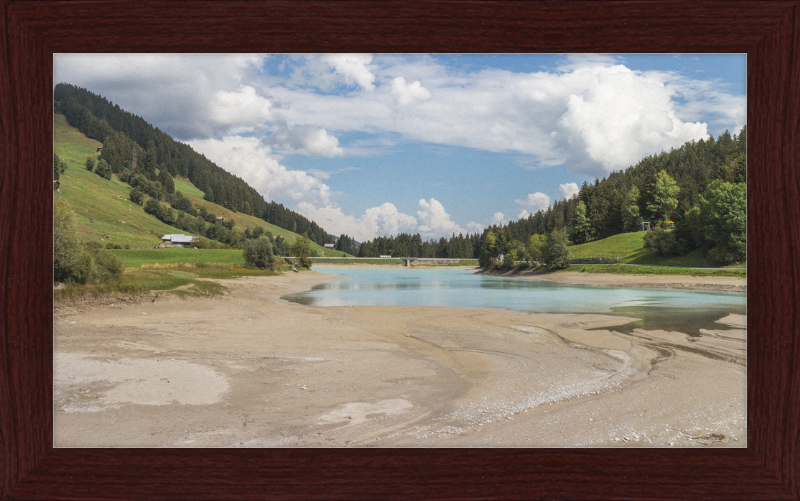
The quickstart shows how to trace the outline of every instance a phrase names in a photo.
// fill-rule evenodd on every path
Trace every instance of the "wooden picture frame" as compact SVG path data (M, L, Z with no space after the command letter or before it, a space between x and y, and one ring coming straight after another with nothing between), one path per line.
M2 1L0 43L0 220L0 326L0 499L112 498L146 499L277 498L591 498L800 499L800 200L800 0L746 2L694 1L540 2L328 2L324 1L136 2L64 1ZM52 155L52 54L66 52L725 52L748 53L748 245L748 447L744 449L53 449L52 322L52 193L49 162Z

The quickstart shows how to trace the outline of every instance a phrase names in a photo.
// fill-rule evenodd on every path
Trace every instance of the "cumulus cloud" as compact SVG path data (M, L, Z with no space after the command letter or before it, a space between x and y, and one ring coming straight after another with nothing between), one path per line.
M329 203L332 192L328 186L315 177L303 171L288 169L270 156L270 148L254 137L227 136L221 139L207 139L188 142L191 147L228 171L240 177L268 199L274 198L289 199L298 202L302 201L324 205Z
M373 56L369 54L328 54L320 56L320 60L333 68L336 75L340 77L349 85L357 85L368 91L373 91L376 87L372 84L375 80L375 75L369 70L368 65L372 60Z
M524 209L518 214L517 218L520 220L528 217L531 214L525 209Z
M298 212L313 220L332 234L347 234L360 241L372 240L378 236L396 235L400 233L414 234L419 233L423 239L437 239L443 236L449 238L452 234L469 233L453 221L441 203L432 197L429 201L422 198L419 202L419 210L416 217L400 212L393 203L386 202L376 207L368 208L361 216L346 215L339 206L333 203L318 205L303 201L297 205ZM484 225L470 221L465 227L472 233L480 232Z
M216 92L210 106L210 112L209 117L216 123L223 126L230 126L245 129L258 125L271 118L271 101L257 94L254 88L250 86L242 86L237 91L229 92L221 90Z
M431 95L430 91L421 86L421 82L417 81L407 85L405 78L401 77L396 77L392 82L392 95L396 98L399 105L401 106L405 106L412 103L429 99Z
M297 207L299 212L314 221L332 234L346 234L360 241L371 240L380 235L395 235L402 232L416 233L417 221L414 217L400 212L392 203L386 202L379 206L367 209L364 214L358 217L344 214L339 206L329 204L319 207L307 202L300 202Z
M259 127L270 129L283 120L290 124L304 124L295 134L315 132L316 138L291 138L306 147L296 150L323 156L339 156L342 148L335 137L347 132L366 132L372 135L519 154L534 168L565 164L571 172L598 178L638 162L642 157L680 146L685 141L707 137L710 122L718 130L737 131L746 119L746 96L732 94L712 80L697 80L671 72L632 71L611 55L586 55L569 57L567 63L552 71L526 72L492 69L468 72L443 65L440 59L424 56L341 54L297 56L283 62L295 69L290 78L262 70L264 58L258 55L108 54L58 54L54 59L55 79L87 87L158 125L161 129L182 140L224 136ZM319 90L334 90L340 84L368 92L322 94Z
M519 205L524 207L529 208L534 212L547 208L550 204L550 197L543 193L539 192L535 192L527 195L527 197L523 200L518 199L514 201Z
M683 122L676 115L672 100L672 93L659 78L638 74L621 65L607 66L599 65L575 70L576 76L584 78L587 83L582 89L578 89L567 97L565 111L558 120L552 136L557 150L562 153L571 172L592 176L600 172L606 173L633 165L645 156L679 146L686 141L708 137L707 124Z
M266 142L271 146L280 149L293 150L303 152L313 156L332 157L339 157L344 156L344 151L339 145L338 139L334 136L329 134L325 129L309 125L299 125L290 129L285 122L281 122L278 127L270 136Z
M577 183L568 183L564 184L559 184L559 194L561 198L568 199L579 192L579 188Z
M222 136L240 127L247 127L270 118L270 102L265 96L261 96L249 82L255 79L257 66L263 61L263 55L197 54L56 54L54 58L54 81L74 84L88 89L107 98L127 111L134 113L180 140Z
M430 200L420 199L419 203L420 209L417 213L420 223L418 229L422 237L437 237L447 235L465 233L464 229L450 219L451 217L445 210L442 204L432 197Z
M408 139L452 146L461 146L493 152L521 153L529 169L565 164L571 172L600 178L615 170L625 169L645 156L682 145L685 141L708 137L708 126L700 120L704 113L713 112L732 127L744 120L745 98L716 90L712 83L707 85L665 72L642 72L630 70L611 56L576 57L556 71L523 73L494 69L464 74L426 58L412 61L394 56L375 56L374 66L376 91L345 96L327 96L311 91L274 88L270 91L292 104L286 115L293 123L313 123L333 131L364 131L392 134ZM397 105L403 105L403 113L394 113ZM410 105L423 102L424 106Z

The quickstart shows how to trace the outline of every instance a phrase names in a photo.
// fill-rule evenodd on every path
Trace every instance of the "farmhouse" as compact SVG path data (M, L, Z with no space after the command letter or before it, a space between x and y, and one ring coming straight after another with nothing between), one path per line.
M324 244L324 248L332 249L334 248L334 244L326 243L328 244Z
M191 247L193 243L197 241L197 237L189 235L181 234L165 234L162 238L162 246L167 247Z

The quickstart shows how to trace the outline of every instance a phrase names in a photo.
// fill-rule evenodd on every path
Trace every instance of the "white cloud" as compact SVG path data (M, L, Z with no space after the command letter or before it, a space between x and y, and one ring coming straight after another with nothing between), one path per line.
M690 85L696 81L679 79L672 73L632 71L609 56L575 57L556 72L516 73L504 70L490 69L468 74L449 69L428 58L411 61L397 56L376 56L374 65L376 92L337 96L321 95L313 91L270 88L271 93L291 105L283 113L292 123L313 123L330 131L364 131L376 134L395 134L407 139L452 146L461 146L493 152L515 152L530 160L531 169L565 163L570 171L592 177L603 177L613 170L624 169L646 156L707 136L707 124L689 121L714 108L721 114L723 109L744 110L745 98L720 92L715 102ZM737 110L719 119L739 123L744 115ZM704 100L702 105L693 104L696 97ZM395 112L397 106L404 105L402 114ZM678 96L688 102L680 104Z
M224 135L238 127L248 127L259 121L270 117L269 100L255 92L255 86L246 83L256 78L255 68L263 61L263 55L197 54L56 54L54 58L54 81L74 84L104 96L127 111L142 117L180 140ZM232 107L229 112L226 107L229 103Z
M298 202L305 201L323 205L329 203L332 192L328 186L315 177L303 171L288 169L270 156L271 150L257 139L250 137L228 136L221 139L208 139L188 142L190 146L226 170L240 177L259 192L268 200L272 198L290 199Z
M421 223L418 228L420 233L423 238L430 238L444 236L448 236L452 234L466 233L464 229L450 219L451 216L446 212L442 204L432 197L430 200L420 199L419 204L421 210L416 213Z
M392 82L392 95L397 99L399 106L404 106L419 101L430 99L431 93L426 88L422 87L420 82L416 81L410 84L406 84L405 78L401 77L396 77Z
M267 144L276 148L292 150L304 152L313 156L332 157L339 157L344 156L344 152L335 136L331 135L324 129L309 125L298 125L290 129L285 122L281 122L278 127L267 140Z
M298 150L322 156L338 156L345 147L337 143L342 132L366 132L376 138L391 138L473 148L493 152L511 152L530 159L532 168L566 164L571 172L598 178L633 164L643 157L708 136L708 121L717 131L726 128L735 133L746 121L746 97L726 92L724 87L711 80L696 80L675 73L633 71L621 64L620 59L605 55L575 55L556 70L524 73L491 68L469 73L442 65L441 60L429 56L346 54L296 56L287 63L292 78L262 71L263 56L156 54L58 54L54 59L55 81L66 81L97 91L180 139L219 137L254 128L270 129L282 120L316 132L317 138L305 138L306 146ZM347 85L366 92L320 94L318 90L335 91L337 85Z
M297 206L298 211L324 228L334 235L346 234L360 241L372 240L378 236L396 235L400 233L414 234L419 233L424 240L443 237L448 238L453 234L468 234L464 229L453 221L440 202L432 198L430 200L420 199L419 204L421 210L417 212L417 217L402 213L391 202L386 202L376 207L369 208L360 216L345 215L337 204L316 205L308 202L300 202ZM473 233L482 231L484 225L470 221L466 226Z
M300 202L297 207L298 211L324 228L330 233L335 235L346 234L359 241L371 240L380 235L395 235L402 232L416 233L417 221L413 216L400 213L394 205L388 202L384 203L380 206L367 209L364 214L358 217L344 214L339 206L328 204L319 208L308 202Z
M514 201L521 206L529 208L534 212L539 210L546 209L550 204L550 197L543 193L539 192L535 192L527 195L526 199L522 200L518 199Z
M238 91L230 92L221 90L214 93L214 98L212 102L209 117L219 125L249 128L256 126L271 118L271 104L269 100L258 95L253 87L243 85Z
M577 183L568 183L564 184L559 184L559 194L561 198L568 199L579 192L579 188Z
M320 60L324 62L333 68L335 73L341 77L347 84L351 85L356 84L368 91L373 91L375 87L373 83L375 80L375 76L367 67L372 60L373 56L369 54L327 54L320 56Z
M494 224L504 224L505 220L505 215L501 212L498 212L494 213L490 221Z
M557 149L564 155L570 172L591 176L621 169L635 164L645 156L682 145L686 141L707 137L707 124L684 122L677 118L672 100L672 93L660 78L638 74L621 65L611 66L599 66L576 70L576 76L581 76L587 80L587 85L568 96L566 102L566 110L558 120L553 136Z
M518 219L519 220L527 218L530 214L526 209L523 209L518 215L517 217Z

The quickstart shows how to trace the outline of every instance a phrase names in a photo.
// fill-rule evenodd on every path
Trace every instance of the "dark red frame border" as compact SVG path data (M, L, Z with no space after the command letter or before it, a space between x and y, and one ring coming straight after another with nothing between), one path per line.
M2 1L0 42L0 160L0 307L0 499L30 499L403 498L800 499L800 337L798 318L800 307L800 170L800 1L688 1L570 2L328 2L284 1L178 2ZM52 150L52 55L56 52L171 52L735 52L748 54L748 240L749 246L748 449L740 450L501 449L211 450L52 449L52 440L52 194L49 173Z

